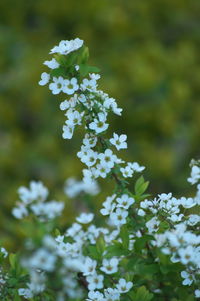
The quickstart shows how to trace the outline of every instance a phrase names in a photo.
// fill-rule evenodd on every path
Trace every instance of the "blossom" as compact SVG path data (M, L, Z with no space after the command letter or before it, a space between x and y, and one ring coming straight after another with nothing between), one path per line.
M133 169L129 166L127 165L124 169L123 167L121 168L120 169L120 170L125 178L130 177L134 176L133 175Z
M49 84L49 88L52 92L52 94L59 94L63 89L64 80L63 77L59 76L57 79L57 77L53 77L53 82Z
M190 286L194 280L192 276L192 275L185 271L182 271L181 273L181 277L184 278L184 279L182 283L184 285L189 285Z
M146 227L147 227L150 234L154 232L157 232L158 231L158 227L160 223L160 221L156 218L158 217L154 217L147 222L146 223Z
M196 298L200 298L200 289L196 289L195 292L195 296Z
M105 202L102 203L104 204L102 204L104 208L100 209L101 214L104 215L110 215L113 210L115 209L116 205L117 204L113 203L113 201L116 197L116 194L112 195L111 197L107 197Z
M106 130L107 130L108 126L109 126L107 122L106 124L106 114L102 113L98 113L98 119L96 118L95 117L94 121L89 124L89 127L92 131L93 129L96 133L100 133Z
M102 266L100 269L107 274L112 274L117 272L118 271L118 267L119 261L117 258L112 258L110 259L103 259Z
M108 149L106 149L104 153L100 153L98 156L98 157L100 160L101 165L104 166L111 168L113 168L117 158L116 155L113 154L112 150Z
M39 182L33 181L30 182L30 187L29 189L23 186L21 186L18 190L19 196L23 203L27 204L33 202L34 200L43 201L41 202L45 201L48 195L48 189L44 186L42 182L38 181Z
M96 89L97 84L95 79L87 80L89 79L83 79L82 83L81 84L81 88L84 92L86 90L91 91L95 91Z
M85 300L87 301L106 301L102 293L101 293L97 291L89 291L88 296L90 298Z
M109 166L100 164L98 164L96 165L95 176L96 178L100 176L100 177L105 178L106 178L107 174L111 171L111 168Z
M115 301L119 300L120 296L120 294L118 290L116 290L118 289L108 288L104 290L104 293L107 301L111 301L110 300L114 301L117 300Z
M20 203L19 202L18 206L13 208L12 211L13 216L18 219L22 219L24 217L28 216L28 211L25 205Z
M72 79L68 80L64 80L63 84L62 85L62 91L67 94L70 95L74 94L76 90L77 91L79 88L79 86L76 78L73 77Z
M54 57L53 59L49 61L45 61L43 64L47 66L51 69L55 69L59 67L60 65L55 59Z
M117 208L116 211L111 213L110 216L111 219L114 224L114 225L119 226L120 226L126 223L126 219L128 215L128 211L125 210L121 208Z
M96 273L92 275L86 277L86 279L88 283L88 289L92 291L96 290L97 289L101 289L103 288L103 284L104 276L102 275L97 275Z
M74 127L76 125L80 125L82 120L82 114L79 113L79 111L73 109L69 109L65 115L66 117L67 115L68 121L67 119L65 123L69 126L72 127Z
M58 46L55 46L51 49L50 54L55 53L59 53L65 55L69 54L69 53L74 51L80 48L83 44L83 40L77 38L73 40L62 40L59 44Z
M97 265L97 261L96 260L92 260L90 257L86 257L86 259L83 265L82 270L84 276L86 276L95 274L95 270Z
M187 179L189 183L193 184L192 185L197 183L199 181L200 177L200 167L195 165L193 166L192 167L191 174L189 178Z
M79 217L76 218L76 219L79 223L86 224L90 223L93 219L94 218L94 214L92 213L81 213Z
M127 137L128 136L123 134L119 136L118 134L114 133L113 136L114 137L110 139L111 144L112 144L118 149L116 150L125 149L127 148L127 143L125 142L127 138Z
M73 135L74 129L74 127L72 126L65 125L63 126L63 130L62 137L65 139L71 139Z
M129 161L128 166L132 168L132 170L136 172L140 172L144 170L146 168L144 166L140 166L137 162L130 163Z
M0 254L1 252L3 256L5 259L8 255L8 253L4 247L1 247L0 250Z
M120 293L125 293L127 292L132 288L133 284L133 283L129 281L128 283L125 279L121 278L116 286L116 287Z
M117 203L117 207L122 207L120 208L128 209L135 201L134 199L130 197L126 194L121 195L123 196L117 198L116 200L118 204Z
M50 79L50 75L48 73L44 72L41 74L41 80L37 83L40 83L38 84L42 86L47 84L48 83Z
M47 249L42 248L40 249L38 249L32 256L30 260L30 266L37 269L41 269L47 271L53 271L54 267L55 267L55 263L56 259L55 255L46 250Z

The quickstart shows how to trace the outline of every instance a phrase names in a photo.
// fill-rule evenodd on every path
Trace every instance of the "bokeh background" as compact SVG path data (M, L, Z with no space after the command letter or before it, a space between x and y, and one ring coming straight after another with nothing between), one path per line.
M181 0L62 0L1 0L0 5L0 175L0 229L1 241L12 246L18 239L17 223L12 217L10 211L18 197L16 191L19 185L27 185L30 179L41 180L52 190L51 198L65 199L69 205L68 213L65 219L69 221L73 213L73 206L63 193L63 183L70 175L81 176L81 166L76 154L79 149L81 136L77 133L72 141L64 141L61 137L62 127L64 120L63 114L59 109L59 102L56 97L51 95L47 87L37 86L40 75L46 68L42 62L49 58L49 50L61 40L78 37L84 39L90 50L90 64L100 67L102 73L101 88L117 99L124 111L123 118L111 117L111 132L128 133L129 150L123 153L126 159L138 162L146 166L145 176L151 183L149 190L152 194L172 191L177 195L188 194L192 191L186 180L189 172L188 164L191 158L200 158L200 103L199 99L200 81L199 46L200 42L200 2L195 0L191 1ZM110 187L106 186L104 190L105 195ZM14 240L13 232L17 233Z

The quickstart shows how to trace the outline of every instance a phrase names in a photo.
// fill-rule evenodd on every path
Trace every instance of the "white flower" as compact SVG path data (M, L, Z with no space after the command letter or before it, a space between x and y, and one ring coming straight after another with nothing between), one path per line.
M32 202L33 201L45 201L48 195L48 189L44 186L42 182L38 181L39 182L33 181L30 182L30 187L29 189L23 186L21 186L18 190L19 196L23 203L28 204Z
M103 259L102 265L103 265L100 269L107 274L112 274L117 272L118 271L118 267L119 261L117 258L113 258L109 259Z
M94 218L94 214L92 213L81 213L79 217L76 218L76 219L79 223L86 224L90 223L93 219Z
M185 271L182 271L181 273L181 277L185 279L183 280L182 284L185 285L189 285L189 287L192 283L194 279L193 279L192 275Z
M82 269L83 275L86 276L95 274L96 271L95 270L97 265L97 261L96 260L92 260L90 257L86 257L85 263L83 264Z
M127 136L123 134L119 136L118 134L114 133L113 136L114 137L110 139L111 144L112 144L118 149L116 150L125 149L127 148L127 143L125 142L127 138Z
M195 292L195 296L196 298L200 298L200 289L196 289Z
M199 181L200 177L200 167L199 167L195 165L192 167L191 174L191 176L187 179L189 183L193 184L192 185L197 183Z
M111 171L111 168L106 165L97 164L96 166L95 175L96 178L100 177L105 178L106 178L107 174Z
M71 236L73 239L74 235L75 237L76 235L82 228L83 227L79 224L75 223L73 223L71 227L66 231L66 236Z
M104 166L111 168L113 168L115 163L117 159L116 155L113 154L112 150L108 149L106 149L104 153L100 153L98 156L98 157L100 160L101 165Z
M96 152L91 149L86 148L88 147L82 146L81 149L81 151L77 153L77 156L82 160L80 161L84 163L89 167L90 167L94 165L95 164L98 157L97 152Z
M86 279L88 283L88 289L91 291L93 291L97 289L101 289L103 288L103 284L104 276L102 275L97 275L96 273L92 275L86 277Z
M125 209L128 209L135 201L134 199L130 197L126 194L123 194L121 197L116 199L117 203L118 203L117 206L117 207L121 207Z
M115 209L116 205L117 204L113 203L114 198L115 200L116 194L112 195L111 197L107 197L105 202L102 203L104 204L102 204L104 208L103 207L100 211L102 215L110 215L113 210Z
M129 161L128 166L132 168L132 170L136 172L140 172L144 170L146 168L144 166L140 166L137 162L130 163Z
M79 86L76 78L73 78L69 80L64 80L62 88L62 91L67 94L70 95L75 94L73 93L79 89Z
M185 265L192 261L194 257L194 250L192 246L190 245L189 245L185 248L180 248L178 249L178 253L180 257L180 261Z
M59 44L59 45L52 48L50 52L50 54L55 53L59 53L65 55L69 54L69 53L78 49L83 46L83 40L77 38L73 40L62 40Z
M137 213L139 216L145 216L146 213L145 212L143 209L139 209Z
M89 124L89 128L93 130L97 133L100 133L106 130L107 130L108 126L109 126L106 122L106 114L102 113L98 113L98 118L99 119L95 118L94 121Z
M86 299L86 301L106 301L102 293L101 293L97 291L90 291L88 294L89 299Z
M97 137L93 135L86 133L86 134L83 140L83 144L87 147L90 148L95 146L97 142Z
M67 119L65 123L69 126L72 127L74 127L76 125L81 125L82 118L82 114L80 114L77 110L69 109L65 115L66 117L67 115L68 121Z
M55 69L59 67L60 65L55 59L54 57L53 59L49 61L45 61L43 64L47 66L51 69Z
M120 294L118 290L116 289L110 288L108 288L104 290L105 298L106 296L106 301L112 301L110 300L115 301L116 301L120 299Z
M56 259L55 255L51 253L45 249L41 248L42 249L38 249L32 256L30 260L30 266L33 268L40 269L46 271L53 271L54 267L55 267L55 263Z
M41 80L37 83L40 83L38 84L42 86L47 84L48 83L50 79L50 75L48 73L44 72L41 74Z
M133 175L133 169L129 166L128 165L124 168L120 168L120 170L125 178L130 177L134 176Z
M77 102L77 96L76 94L68 100L64 100L64 101L60 103L60 109L64 111L65 110L66 110L70 108L74 108L76 106Z
M24 204L19 203L18 206L13 208L12 211L13 216L18 219L22 219L24 217L28 216L28 211L25 206Z
M126 219L128 215L128 212L126 210L119 208L118 207L116 211L111 213L110 216L111 219L114 224L114 225L119 226L120 226L126 223Z
M8 255L8 253L4 247L2 247L1 246L0 251L3 255L3 256L5 259Z
M41 203L37 203L30 206L30 207L32 211L36 216L41 217L41 220L49 219L53 219L58 216L62 214L61 213L64 207L64 203L55 201L49 201L51 202Z
M157 218L158 217L154 217L151 219L147 222L146 221L146 226L148 229L148 231L150 234L158 231L159 226L160 222Z
M62 137L65 139L71 139L73 135L74 129L74 127L65 125L63 126L63 130Z
M99 80L101 76L99 74L91 73L93 74L90 73L89 75L91 79L98 80Z
M115 114L120 116L121 114L122 109L117 107L117 104L114 98L112 98L106 97L105 102L104 100L103 106L107 109L111 109Z
M132 282L126 282L126 280L122 278L121 278L116 286L116 287L120 293L125 293L127 292L132 288L133 284Z
M95 91L96 89L97 84L95 79L87 80L89 79L83 79L82 83L81 84L81 88L84 92L86 90L91 91Z
M49 89L53 92L51 93L55 95L58 94L62 91L63 87L64 81L63 77L59 76L57 79L57 77L53 77L53 82L49 84Z
M31 290L28 288L21 288L17 290L19 291L18 292L19 296L23 296L26 300L27 299L33 298L33 294Z

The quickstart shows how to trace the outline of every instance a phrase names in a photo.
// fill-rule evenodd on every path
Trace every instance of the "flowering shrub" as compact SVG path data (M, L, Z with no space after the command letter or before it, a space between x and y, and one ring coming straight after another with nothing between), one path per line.
M13 214L22 224L25 240L24 249L15 254L9 254L2 246L0 250L1 269L0 274L0 291L2 300L47 300L51 301L78 300L98 301L123 300L143 301L156 300L193 300L200 297L200 237L199 233L200 217L197 213L200 202L200 165L198 161L191 161L191 174L188 180L192 185L197 185L196 196L176 198L170 193L163 193L153 198L146 192L148 184L142 176L137 176L145 169L136 162L128 162L118 157L117 152L127 148L127 135L114 133L112 137L107 137L106 132L109 126L109 114L121 115L122 109L118 107L116 101L98 88L99 72L98 68L88 65L88 49L79 38L69 41L62 41L49 52L54 55L51 60L43 62L51 71L42 73L39 85L48 85L53 95L62 94L66 97L60 105L60 109L65 112L66 119L62 135L64 139L72 139L75 131L80 125L85 132L82 144L77 156L84 165L82 180L68 179L65 186L65 192L71 199L85 193L97 197L100 187L97 181L101 178L115 181L115 188L103 202L100 211L101 218L96 225L93 212L82 212L68 229L61 232L58 228L58 218L62 213L65 203L56 201L47 201L48 189L40 182L31 182L29 188L20 187L18 192L20 200L13 209ZM132 177L136 178L134 188L130 189L128 180Z

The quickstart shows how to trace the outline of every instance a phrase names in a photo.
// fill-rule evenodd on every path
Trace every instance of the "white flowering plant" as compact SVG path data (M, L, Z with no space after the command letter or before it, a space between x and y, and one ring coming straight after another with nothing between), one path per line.
M67 300L108 301L114 300L153 301L169 300L176 301L191 301L200 298L200 218L199 214L200 196L200 161L191 161L191 174L188 180L192 185L198 185L195 196L175 198L171 193L163 193L153 197L146 193L148 183L140 173L146 168L135 162L127 162L118 156L118 151L127 149L127 135L114 133L112 137L107 137L108 121L109 114L121 115L122 109L118 107L116 100L98 89L99 72L98 68L88 65L88 50L83 41L77 38L70 41L62 41L50 51L54 58L44 63L50 70L41 74L40 85L47 85L54 95L60 94L64 97L60 107L66 117L62 135L64 139L72 139L76 128L81 127L85 132L80 150L77 155L84 166L82 180L78 181L73 177L67 180L64 191L69 198L80 198L85 193L96 199L100 190L98 179L114 181L115 187L108 197L104 200L97 219L93 212L77 212L77 217L73 224L65 230L59 230L59 218L64 208L64 202L48 201L48 190L43 183L32 181L29 188L19 187L19 200L12 212L21 224L25 238L23 250L17 250L16 254L9 254L2 246L0 250L0 290L1 300L63 301ZM134 176L135 186L130 188L129 181Z

